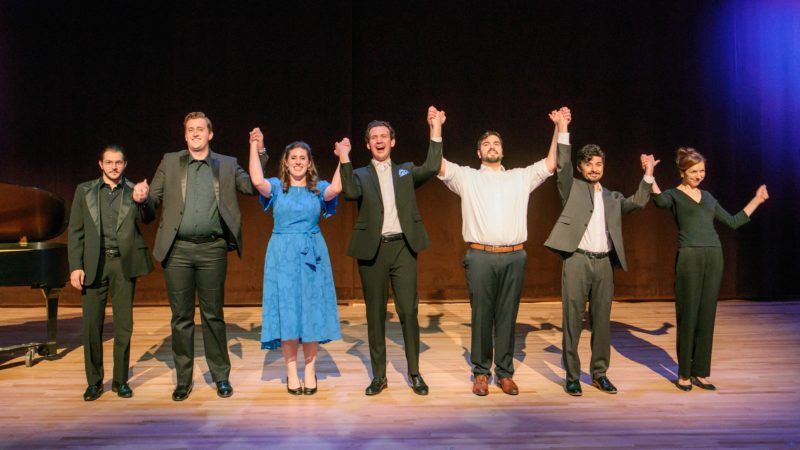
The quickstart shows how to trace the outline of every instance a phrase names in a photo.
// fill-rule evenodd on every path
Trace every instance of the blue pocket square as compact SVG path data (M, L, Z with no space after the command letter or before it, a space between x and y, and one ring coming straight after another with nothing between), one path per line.
M408 170L404 169L400 169L398 173L400 178L408 174L409 172Z

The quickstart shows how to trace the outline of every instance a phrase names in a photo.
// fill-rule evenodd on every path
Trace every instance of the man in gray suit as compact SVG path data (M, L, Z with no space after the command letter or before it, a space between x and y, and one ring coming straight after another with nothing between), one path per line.
M112 391L125 399L134 395L128 383L131 338L133 325L132 306L137 278L153 271L146 242L140 232L137 222L148 223L156 217L151 203L140 199L135 204L133 196L134 184L122 176L128 163L124 150L121 146L111 145L104 148L99 163L102 174L100 178L82 183L77 187L71 208L68 232L68 256L71 273L70 284L82 292L83 332L85 369L88 385L84 395L84 401L94 401L103 394L103 328L108 295L112 298L114 334Z
M617 191L609 191L600 184L604 170L605 156L600 147L592 144L584 146L578 153L578 171L582 178L574 178L568 130L569 119L559 115L556 121L559 131L557 161L557 185L563 209L545 245L563 257L562 284L563 331L563 363L566 374L565 392L574 396L582 395L580 383L580 363L577 351L587 299L589 300L592 354L590 368L593 385L605 393L615 394L617 390L606 375L610 358L610 315L613 290L613 266L627 270L621 226L621 216L644 207L649 200L653 176L653 164L648 164L636 194L627 198Z
M177 375L177 385L171 398L176 401L188 399L193 383L195 291L199 299L205 356L219 396L224 398L232 396L233 390L229 382L230 364L223 311L224 299L224 286L227 268L227 252L235 249L240 257L242 248L241 221L237 192L249 195L258 195L247 172L239 166L236 158L212 152L208 144L213 137L211 120L201 112L191 112L184 119L185 139L188 150L165 154L148 189L146 181L137 185L137 195L148 195L157 207L163 203L160 222L153 252L156 259L162 263L172 314L172 347ZM262 165L267 163L266 150L259 152Z

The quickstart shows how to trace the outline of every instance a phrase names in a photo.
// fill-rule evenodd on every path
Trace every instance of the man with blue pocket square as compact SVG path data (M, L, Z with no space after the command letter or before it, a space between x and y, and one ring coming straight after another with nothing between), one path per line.
M358 202L359 212L347 253L357 259L367 311L368 336L373 379L365 391L365 395L377 395L387 387L385 331L389 282L394 295L395 307L402 327L409 380L413 391L419 395L428 395L428 387L419 372L419 339L417 279L417 253L429 246L429 239L416 202L415 190L439 173L442 157L441 131L445 118L445 113L430 106L427 117L430 130L430 140L427 158L423 165L417 166L411 162L396 164L389 158L395 143L395 131L386 121L373 121L368 124L365 135L366 145L372 156L370 164L354 170L348 151L339 153L344 199Z

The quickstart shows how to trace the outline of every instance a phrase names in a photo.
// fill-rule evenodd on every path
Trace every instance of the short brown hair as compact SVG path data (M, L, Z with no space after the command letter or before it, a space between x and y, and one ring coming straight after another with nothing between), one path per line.
M577 155L577 159L579 163L592 161L590 160L596 156L600 157L605 163L605 155L601 148L594 144L588 144L583 147L578 151Z
M500 140L501 146L502 144L502 138L499 132L490 130L489 130L485 132L478 138L477 145L478 149L479 148L481 147L481 143L486 139L491 136L495 136Z
M676 153L676 164L680 171L682 172L690 168L695 165L706 161L705 157L693 148L689 147L680 147Z
M390 134L390 139L395 139L395 131L389 122L381 120L373 120L367 125L365 133L365 141L369 143L369 134L372 128L383 126L389 130Z
M206 121L209 132L213 131L212 124L210 118L206 116L203 112L191 112L187 114L184 120L184 129L189 120L196 119L205 119Z

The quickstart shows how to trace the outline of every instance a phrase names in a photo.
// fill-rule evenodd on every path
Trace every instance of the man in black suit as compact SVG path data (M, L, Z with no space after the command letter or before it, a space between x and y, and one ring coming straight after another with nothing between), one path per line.
M227 268L227 251L235 249L240 256L242 247L241 220L237 192L250 195L258 195L247 172L240 167L236 158L212 152L208 144L213 137L211 120L201 112L191 112L184 119L185 138L188 150L165 154L150 185L144 182L137 185L137 191L144 196L149 196L156 206L163 205L153 254L162 263L172 314L172 348L177 374L177 385L172 397L176 402L187 399L193 386L195 291L199 299L205 356L219 396L224 398L232 396L233 389L229 382L230 364L223 311L224 299L224 286ZM260 153L262 164L267 162L265 150Z
M373 379L365 391L365 395L376 395L387 387L386 368L385 327L389 281L393 290L396 310L402 327L409 378L413 392L420 395L428 395L428 387L419 373L419 338L416 254L429 246L429 239L416 203L415 190L439 173L442 157L441 129L445 119L445 113L430 106L427 118L430 130L430 142L426 161L421 167L409 162L396 165L389 157L395 145L395 132L387 121L374 121L368 124L365 136L366 146L371 151L372 161L368 165L354 170L349 158L349 151L340 153L342 186L345 199L358 202L359 214L347 252L349 256L357 258L367 312L368 334Z
M148 223L156 217L152 205L146 202L136 204L133 200L134 184L122 176L128 163L124 150L121 146L111 145L104 148L98 163L102 173L100 178L82 183L77 187L71 208L68 232L68 252L70 271L70 285L82 292L83 332L85 368L88 385L83 398L89 402L100 397L103 392L103 345L102 338L107 298L110 294L112 300L114 333L112 391L126 399L133 394L128 382L131 337L133 324L132 305L137 277L150 273L153 269L146 242L138 229L137 221Z

